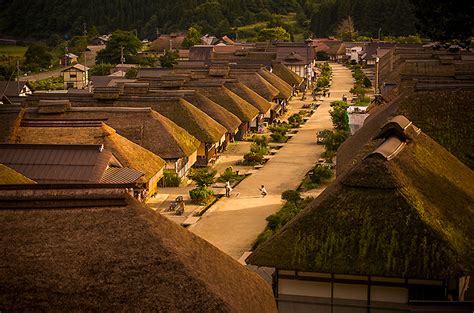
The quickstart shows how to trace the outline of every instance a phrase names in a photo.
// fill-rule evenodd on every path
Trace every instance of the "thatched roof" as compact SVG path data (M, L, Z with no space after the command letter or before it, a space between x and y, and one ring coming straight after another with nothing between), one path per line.
M186 130L192 135L202 142L205 143L215 143L220 141L220 140L227 132L226 128L213 119L208 115L182 98L173 98L157 98L157 101L151 106L154 110L168 118Z
M62 114L38 114L36 110L32 109L28 109L24 121L29 121L38 123L43 120L47 123L52 120L70 120L83 121L103 120L121 135L164 159L177 159L192 155L199 147L200 141L166 117L148 108L86 107L76 107Z
M291 86L294 86L298 87L303 82L303 78L291 70L286 66L280 63L276 62L275 61L272 65L272 72Z
M194 88L205 96L218 104L232 113L240 119L244 123L252 121L260 112L252 105L245 100L240 97L226 87L208 86L204 87L200 87Z
M292 87L287 83L276 75L272 73L265 69L261 69L258 71L259 75L260 75L276 88L277 88L279 92L279 96L278 97L282 99L289 99L292 95Z
M14 137L19 126L24 112L21 108L15 107L2 107L0 110L0 143L7 143L11 142L13 137Z
M127 197L125 205L108 206L59 208L47 210L32 207L20 210L0 210L0 229L2 257L0 263L2 270L0 277L0 306L7 311L20 311L26 308L33 311L117 311L198 312L277 312L270 286L254 273L242 266L207 242L144 206L133 199Z
M469 167L474 169L474 140L471 127L472 122L471 103L474 96L474 91L432 91L409 93L402 94L389 103L370 109L370 116L364 121L364 126L346 141L339 149L337 155L337 169L338 173L350 167L361 159L366 151L364 147L376 134L382 125L395 115L402 114L419 126L424 132L443 146Z
M247 260L250 264L302 271L432 279L442 279L450 277L460 277L474 270L474 251L471 246L474 239L474 208L473 173L446 150L426 135L422 133L405 142L392 159L388 160L379 153L370 154L353 168L339 176L336 181L296 217L267 242L261 245ZM382 139L373 143L381 143Z
M25 184L35 184L35 181L32 180L12 169L2 164L0 164L0 185Z
M118 160L122 166L131 168L140 171L145 174L140 180L142 182L147 182L164 168L165 161L158 156L135 143L116 133L114 129L104 123L99 123L95 126L81 127L75 127L73 121L68 125L64 125L61 127L20 127L15 143L48 144L103 144L106 150L109 150Z
M256 72L250 72L248 71L242 72L234 70L231 73L231 77L237 78L241 83L245 84L245 85L259 94L268 101L273 101L275 97L279 96L279 90L271 84Z
M241 123L240 119L235 115L229 111L213 101L206 97L201 93L202 92L197 91L193 93L185 96L184 95L184 99L191 103L211 117L220 124L226 128L229 133L235 133L238 129Z
M225 84L226 89L227 88L249 103L253 105L254 107L258 109L261 114L265 114L271 109L272 105L271 103L254 91L245 85L239 82L229 82Z

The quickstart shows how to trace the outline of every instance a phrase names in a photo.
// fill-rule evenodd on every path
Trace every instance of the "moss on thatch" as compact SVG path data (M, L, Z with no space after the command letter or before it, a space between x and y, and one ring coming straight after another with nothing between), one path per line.
M114 129L104 124L100 126L84 127L19 127L16 143L35 144L101 144L115 156L124 167L128 167L143 172L144 174L138 181L146 183L164 168L165 161L148 150L116 133Z
M256 274L242 266L207 242L132 199L127 199L128 203L124 206L58 208L46 210L33 207L20 210L0 210L0 248L4 252L0 261L2 272L0 276L0 306L8 311L21 311L25 308L34 311L128 311L165 312L276 312L276 307L270 286Z
M273 101L275 97L279 96L279 90L271 84L260 75L256 72L251 73L245 72L232 71L231 76L238 79L242 83L251 89L256 92L268 101Z
M10 168L2 164L0 164L0 184L2 185L31 184L35 184L35 181L32 180Z
M303 78L291 70L286 66L280 63L279 63L274 62L272 66L272 72L291 86L295 86L296 87L300 86L303 81Z
M370 115L366 120L363 127L352 136L339 148L338 153L337 171L340 173L360 161L367 151L366 145L370 145L371 139L376 136L380 129L388 120L397 115L404 115L428 135L444 147L470 168L474 169L474 137L472 133L471 103L474 96L474 91L440 91L406 92L397 97L392 101L382 106L373 108Z
M151 106L154 110L168 118L187 131L203 143L215 143L220 141L227 131L226 128L213 119L208 115L182 98L160 98Z
M243 123L251 122L260 112L252 105L231 91L225 87L201 87L196 89L202 94L226 109L238 117L241 121Z
M227 88L252 105L259 110L260 114L265 114L271 109L272 105L271 103L250 88L239 82L232 82L224 84L226 88Z
M352 169L345 172L297 217L266 243L259 247L247 260L250 264L303 271L433 279L462 276L473 271L474 257L472 246L474 239L474 207L473 173L442 147L422 133L406 145L396 157L388 161L376 155L364 159Z
M128 139L161 157L165 159L177 159L192 155L199 147L200 141L166 117L148 108L142 110L122 108L106 107L100 108L74 108L61 114L40 114L35 110L28 110L24 117L24 121L31 123L46 122L51 120L66 121L70 120L77 121L81 121L106 120L107 124L116 130L118 134Z
M201 92L197 91L191 95L187 95L183 98L204 112L219 123L226 128L229 133L235 133L238 129L241 123L240 119L235 115L229 111L205 96Z
M260 69L258 72L261 76L276 88L277 88L279 92L279 96L278 97L282 99L289 99L292 95L292 91L293 93L292 87L287 83L276 75L272 73L265 69Z

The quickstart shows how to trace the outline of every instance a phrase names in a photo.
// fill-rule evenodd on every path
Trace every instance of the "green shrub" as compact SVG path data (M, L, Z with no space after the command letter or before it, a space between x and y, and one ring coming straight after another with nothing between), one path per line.
M213 198L214 194L214 192L205 187L198 187L189 191L190 199L191 197L192 202L197 204L204 205L208 204Z
M209 168L205 167L206 168L192 168L190 172L187 177L196 183L197 186L201 188L209 186L213 184L215 180L214 176L216 175L217 171L213 170Z
M242 175L238 175L237 172L234 172L232 167L227 167L220 175L218 179L219 182L228 182L226 181L233 182L237 182L242 180L242 179L246 177Z
M163 183L164 187L179 187L181 183L181 178L174 172L170 171L166 171L164 172Z
M284 200L289 201L287 202L299 203L302 199L299 191L295 190L288 190L283 192L281 198Z
M303 122L303 119L300 113L296 113L292 115L288 118L288 121L291 126L291 127L296 128L300 126Z
M282 143L286 142L288 138L287 138L285 134L279 132L275 132L270 135L273 141L278 143Z
M243 158L244 158L243 164L246 165L254 165L263 164L264 162L264 160L263 155L254 153L252 152L248 152L250 153L245 154Z
M372 86L372 84L370 80L367 76L365 76L363 82L364 87L367 88L368 88Z
M314 169L313 169L311 177L311 181L316 184L319 184L323 182L327 181L332 178L334 174L332 169L326 166L317 165Z

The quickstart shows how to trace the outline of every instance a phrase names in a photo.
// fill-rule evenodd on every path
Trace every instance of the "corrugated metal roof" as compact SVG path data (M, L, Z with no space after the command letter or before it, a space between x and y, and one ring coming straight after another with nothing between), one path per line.
M145 174L141 172L130 168L108 167L104 173L99 183L112 184L123 184L136 182L140 177Z
M103 145L52 145L30 144L0 144L0 162L31 179L40 183L58 183L62 182L75 183L95 183L99 182L108 164L112 157L112 153L103 149Z

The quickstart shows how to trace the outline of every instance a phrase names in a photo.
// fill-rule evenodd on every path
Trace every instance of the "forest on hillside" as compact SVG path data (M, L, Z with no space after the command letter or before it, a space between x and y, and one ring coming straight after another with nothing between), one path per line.
M451 1L435 0L203 0L72 0L68 1L50 0L12 0L0 2L0 35L26 39L45 39L55 33L66 39L83 33L84 28L100 33L106 33L119 29L135 31L140 39L155 39L158 33L166 33L185 30L192 25L199 25L205 33L220 35L230 33L233 28L258 22L267 22L276 14L284 15L291 12L295 13L298 30L307 37L311 35L315 37L333 35L340 22L351 15L357 34L376 38L380 30L383 35L402 36L414 34L421 30L421 35L456 35L461 27L468 31L472 31L472 4ZM433 33L433 29L440 30L454 28L446 34Z

